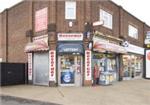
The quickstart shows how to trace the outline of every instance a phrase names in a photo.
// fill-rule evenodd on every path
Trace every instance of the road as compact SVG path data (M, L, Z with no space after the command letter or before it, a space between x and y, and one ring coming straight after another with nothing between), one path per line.
M18 98L7 96L0 96L1 101L0 99L0 105L61 105L59 104L49 103L38 101L29 100L25 99Z

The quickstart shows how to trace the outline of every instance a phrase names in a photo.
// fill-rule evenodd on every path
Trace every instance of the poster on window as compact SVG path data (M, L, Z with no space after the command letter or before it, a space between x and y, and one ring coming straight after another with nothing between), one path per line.
M32 53L28 53L28 80L32 80Z
M91 68L91 51L90 50L86 50L85 53L85 80L91 80L91 71L92 73Z
M41 9L35 12L35 32L40 32L38 31L46 30L47 29L48 15L48 8L46 8L48 7Z
M146 50L146 78L150 78L150 50Z
M54 50L50 50L49 53L49 81L56 81L56 51Z

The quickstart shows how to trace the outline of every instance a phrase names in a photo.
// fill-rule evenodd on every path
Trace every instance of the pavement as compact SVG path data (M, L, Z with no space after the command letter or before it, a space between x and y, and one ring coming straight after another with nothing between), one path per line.
M47 87L41 86L25 85L7 86L1 87L0 95L7 96L11 96L25 99L36 100L43 102L58 104L63 105L150 105L150 80L140 79L136 80L134 80L117 82L112 85L108 86L101 86L81 87Z

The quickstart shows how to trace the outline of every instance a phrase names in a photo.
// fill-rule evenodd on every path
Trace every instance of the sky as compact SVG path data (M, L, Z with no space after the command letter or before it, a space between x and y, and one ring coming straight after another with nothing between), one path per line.
M150 5L149 7L150 3L150 0L111 0L113 1L117 4L121 6L130 13L135 16L139 19L143 21L150 26L150 11L149 13L150 9ZM0 12L1 12L5 9L10 7L23 0L0 0Z

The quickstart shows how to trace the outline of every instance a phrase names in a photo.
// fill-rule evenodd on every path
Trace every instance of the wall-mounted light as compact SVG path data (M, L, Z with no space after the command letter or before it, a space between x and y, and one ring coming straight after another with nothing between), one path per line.
M72 27L73 26L73 22L71 21L69 21L68 25L69 23L69 27Z

